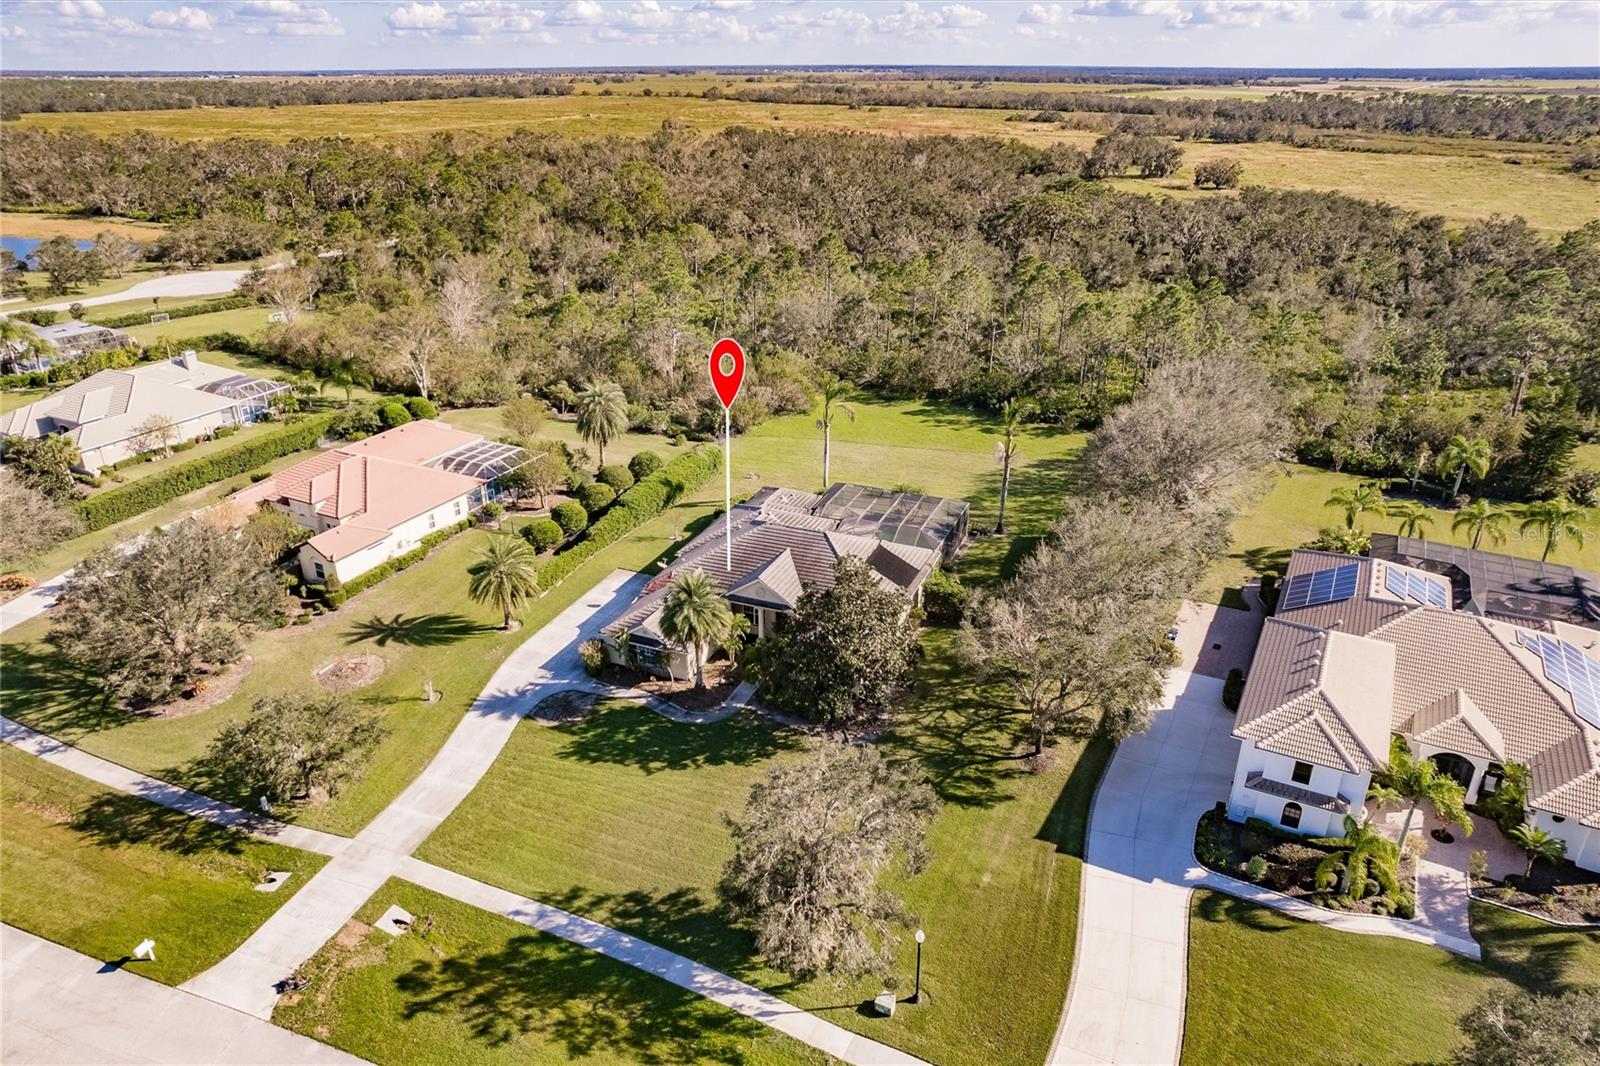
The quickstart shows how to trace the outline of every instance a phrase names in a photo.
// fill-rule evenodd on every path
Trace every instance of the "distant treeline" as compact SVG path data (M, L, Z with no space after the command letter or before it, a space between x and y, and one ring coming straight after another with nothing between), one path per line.
M45 78L6 77L0 97L0 118L13 119L29 113L188 109L196 107L245 107L365 103L474 97L522 98L572 93L569 81L542 77L450 77L379 78L359 77L278 79Z
M1560 143L1600 135L1600 95L1569 95L1538 98L1484 94L1388 93L1364 98L1348 94L1285 92L1262 99L1199 99L1119 92L1018 92L986 88L978 91L882 83L809 81L795 86L763 85L729 89L710 88L705 95L768 103L830 104L852 106L931 106L1061 112L1069 122L1074 114L1102 114L1135 119L1136 132L1201 137L1227 142L1300 139L1296 129L1331 130L1342 129Z

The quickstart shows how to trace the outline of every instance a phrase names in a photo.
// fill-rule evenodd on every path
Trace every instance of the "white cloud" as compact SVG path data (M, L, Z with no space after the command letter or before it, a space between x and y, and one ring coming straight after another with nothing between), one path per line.
M210 31L213 27L210 15L206 10L187 6L182 6L175 10L160 9L150 12L143 21L146 26L155 29L201 33Z
M24 27L13 24L0 25L0 39L21 39L28 36L26 29Z
M298 0L245 0L231 9L226 21L242 27L246 34L287 37L338 36L345 32L342 24L325 8L303 3Z
M551 25L596 25L604 20L605 12L601 5L593 0L574 0L549 10L546 21Z
M1307 21L1313 16L1312 0L1189 0L1181 3L1176 0L1084 0L1072 13L1084 17L1162 17L1164 27L1172 29L1215 26L1257 28L1270 19L1280 21Z
M815 13L784 13L773 17L768 25L790 36L842 35L861 42L872 34L934 40L970 40L970 32L985 23L989 16L984 12L961 2L926 8L916 0L906 1L883 14L868 14L883 9L876 7L863 11L838 7Z
M513 37L525 42L531 40L541 43L555 43L555 38L542 29L547 12L504 0L472 0L447 6L437 2L424 3L414 0L409 4L391 9L385 19L388 29L395 35L418 35L430 37L452 37L470 41L482 41Z
M1589 21L1592 27L1597 8L1590 0L1357 0L1343 7L1340 14L1348 20L1392 22L1408 29L1467 23L1504 22L1527 26L1535 23L1568 19Z
M767 30L746 24L722 6L708 3L682 4L664 4L656 0L635 0L630 4L602 7L602 19L593 30L594 39L651 44L721 42L743 43L770 40L773 35Z

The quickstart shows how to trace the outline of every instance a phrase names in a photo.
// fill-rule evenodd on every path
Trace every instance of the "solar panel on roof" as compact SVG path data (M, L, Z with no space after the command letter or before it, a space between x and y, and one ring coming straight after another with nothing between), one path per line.
M1385 571L1385 586L1389 592L1420 604L1427 604L1448 610L1449 600L1445 587L1441 581L1392 566Z
M1351 563L1312 573L1297 575L1288 582L1280 600L1280 607L1285 610L1346 600L1354 596L1359 580L1359 564Z
M1570 694L1577 714L1591 725L1600 729L1600 664L1569 642L1544 634L1518 630L1518 641L1539 656L1542 661L1546 678Z

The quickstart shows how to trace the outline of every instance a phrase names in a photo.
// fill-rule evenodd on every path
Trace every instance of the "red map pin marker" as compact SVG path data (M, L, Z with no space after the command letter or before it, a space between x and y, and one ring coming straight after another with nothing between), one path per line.
M745 356L742 347L733 339L723 338L716 343L710 354L709 369L711 382L724 408L730 408L740 390L745 369Z

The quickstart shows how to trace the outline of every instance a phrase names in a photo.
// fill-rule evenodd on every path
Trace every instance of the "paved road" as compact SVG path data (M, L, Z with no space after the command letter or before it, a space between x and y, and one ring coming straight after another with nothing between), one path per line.
M108 970L101 962L10 926L0 926L0 957L4 957L6 980L0 986L0 1061L17 1066L37 1064L228 1064L232 1066L275 1066L279 1064L357 1064L363 1061L339 1050L125 970Z
M233 291L249 271L240 269L221 270L175 273L137 283L119 292L34 306L26 309L66 311L75 303L86 307L141 299L187 297L225 294ZM0 313L9 315L10 309Z

